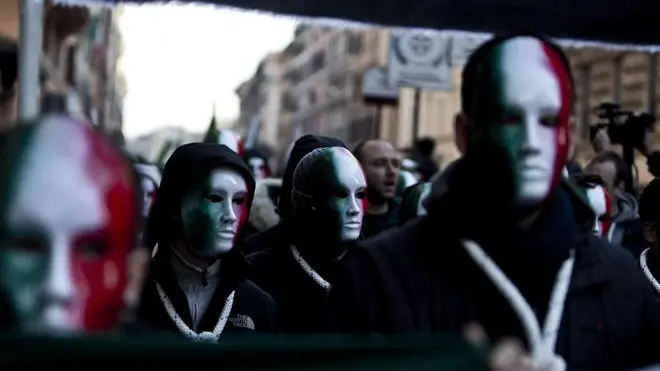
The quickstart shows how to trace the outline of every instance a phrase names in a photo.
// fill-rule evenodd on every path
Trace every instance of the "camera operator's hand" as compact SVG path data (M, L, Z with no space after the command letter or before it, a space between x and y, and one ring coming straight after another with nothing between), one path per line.
M592 141L592 144L595 151L597 153L605 151L608 151L612 149L612 145L610 137L605 129L600 129L595 135Z

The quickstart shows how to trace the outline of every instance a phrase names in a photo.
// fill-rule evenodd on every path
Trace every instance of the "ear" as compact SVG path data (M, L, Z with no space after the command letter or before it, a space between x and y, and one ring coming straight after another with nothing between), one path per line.
M644 222L642 226L643 228L644 237L646 241L649 245L653 245L657 243L657 234L655 228L655 227L652 223L648 222Z
M461 155L464 155L467 149L467 127L468 121L467 116L462 112L458 112L455 117L454 128L454 136L455 144Z

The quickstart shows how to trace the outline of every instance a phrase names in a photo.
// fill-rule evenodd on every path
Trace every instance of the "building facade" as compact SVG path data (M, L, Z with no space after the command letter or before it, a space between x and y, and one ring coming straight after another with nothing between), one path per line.
M257 111L263 119L261 132L268 143L281 152L301 134L312 133L337 137L350 144L371 136L379 129L375 110L363 103L360 90L362 74L368 67L378 64L383 58L381 41L382 35L377 29L344 29L306 25L301 25L295 31L293 40L286 49L265 59L253 78L241 85L237 91L241 101L241 123L245 126Z
M117 72L117 61L121 54L121 37L116 23L121 9L91 9L84 7L55 5L50 1L46 1L44 7L44 29L41 78L42 83L40 95L42 113L64 112L83 118L100 127L109 134L116 135L121 132L122 103L125 92L125 85L121 76ZM13 44L17 52L19 40L20 12L19 0L0 1L0 37L4 44ZM10 56L5 53L3 58L14 58L14 65L18 64L18 55ZM10 120L15 120L15 111Z

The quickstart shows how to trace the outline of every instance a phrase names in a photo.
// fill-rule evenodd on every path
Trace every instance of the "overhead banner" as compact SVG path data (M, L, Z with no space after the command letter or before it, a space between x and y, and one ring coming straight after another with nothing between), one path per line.
M466 63L468 58L472 53L475 50L483 43L490 39L492 35L487 35L468 34L464 35L459 35L451 37L451 64L454 66L462 66Z
M334 19L334 25L350 25L353 21L376 25L403 27L413 27L438 30L492 33L508 33L523 30L544 35L551 38L568 40L576 46L589 46L622 50L660 51L660 32L649 32L649 26L655 24L660 13L660 0L562 0L542 1L500 0L496 1L482 0L392 0L370 1L340 0L292 1L240 0L200 0L196 1L136 0L54 0L56 4L97 5L101 4L114 5L122 3L149 4L178 3L204 3L270 12L299 17Z
M375 66L368 69L363 73L362 80L362 95L364 100L369 103L384 104L396 104L398 100L400 90L399 86L390 84L387 75L385 67Z
M451 59L451 39L437 32L418 30L392 29L390 37L390 53L388 69L388 81L390 85L432 90L450 90L452 86Z

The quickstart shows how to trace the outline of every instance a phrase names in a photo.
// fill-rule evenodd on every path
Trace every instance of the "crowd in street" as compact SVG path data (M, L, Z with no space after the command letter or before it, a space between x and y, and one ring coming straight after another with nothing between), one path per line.
M125 153L87 123L65 116L50 116L12 127L0 135L0 319L3 328L31 334L94 334L118 331L126 335L170 333L192 341L218 342L222 338L239 334L306 334L427 335L444 333L492 348L489 367L494 370L632 370L660 363L660 178L643 187L632 186L632 173L603 129L594 137L595 156L583 166L574 161L572 113L575 92L570 65L561 49L549 41L528 34L493 38L474 51L462 73L461 110L455 117L455 143L462 156L440 171L432 158L434 142L423 138L405 158L391 143L374 137L349 148L339 139L309 133L293 142L281 177L275 177L264 154L255 148L244 150L240 138L223 130L215 137L177 147L163 168Z

